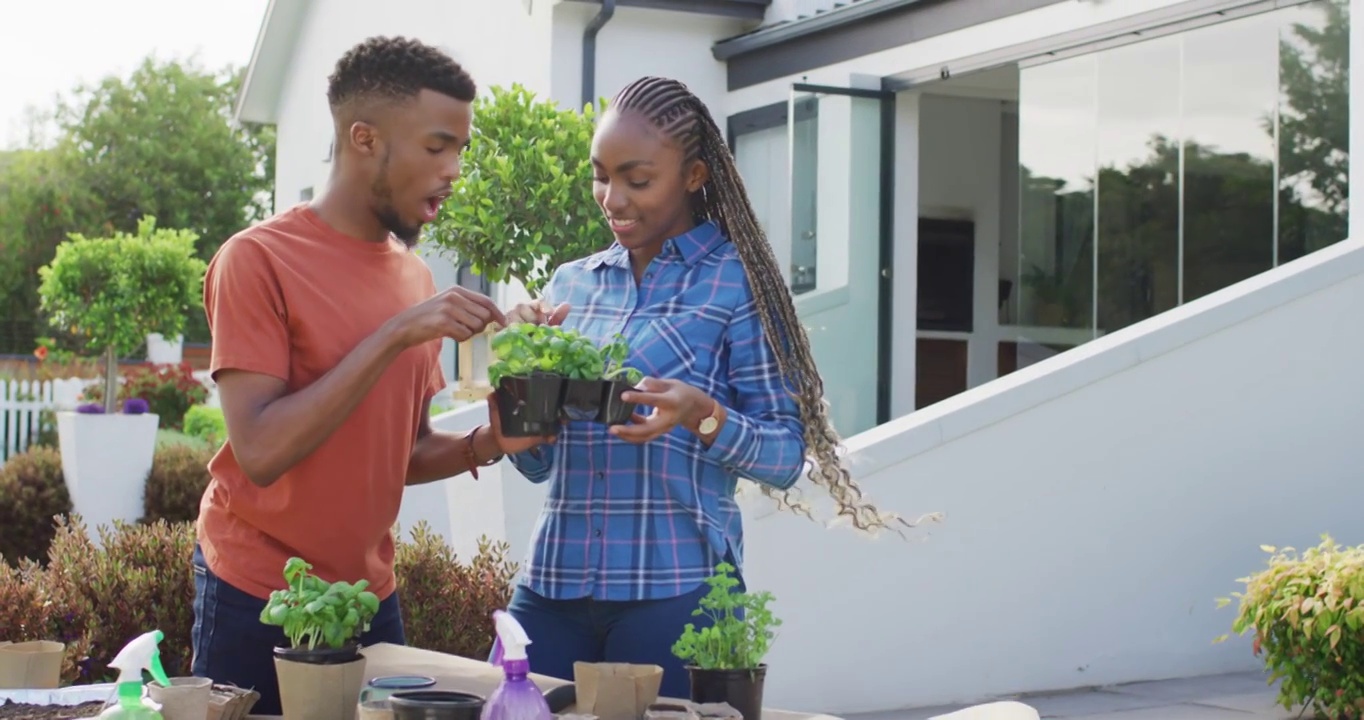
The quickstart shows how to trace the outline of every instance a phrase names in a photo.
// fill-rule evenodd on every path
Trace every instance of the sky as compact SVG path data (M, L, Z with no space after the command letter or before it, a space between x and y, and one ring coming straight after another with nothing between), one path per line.
M50 108L57 95L68 93L81 83L94 83L109 74L126 75L151 53L162 59L195 55L206 68L247 65L268 0L55 0L51 2L6 2L4 22L0 24L0 125L0 149L11 149L26 139L26 109L31 106Z

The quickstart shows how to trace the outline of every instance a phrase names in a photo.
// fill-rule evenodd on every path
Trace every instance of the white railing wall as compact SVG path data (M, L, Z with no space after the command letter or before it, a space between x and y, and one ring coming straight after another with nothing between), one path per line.
M1238 589L1237 579L1263 566L1260 544L1306 547L1327 531L1348 545L1364 542L1357 515L1364 502L1363 391L1357 376L1364 363L1364 327L1356 319L1364 300L1364 244L1349 240L847 440L851 464L862 487L880 506L912 516L941 510L946 517L906 543L892 536L871 539L776 511L766 498L745 496L747 580L752 587L774 591L784 626L771 654L766 690L772 706L845 714L977 700L1000 695L1257 668L1246 638L1215 646L1212 639L1228 631L1235 611L1215 608L1215 599ZM474 480L466 476L408 491L445 495L404 504L408 519L444 506L442 530L465 558L480 533L509 541L518 560L524 553L545 494L505 464ZM439 429L462 429L487 419L477 404L436 418ZM802 481L806 496L817 500L823 493Z

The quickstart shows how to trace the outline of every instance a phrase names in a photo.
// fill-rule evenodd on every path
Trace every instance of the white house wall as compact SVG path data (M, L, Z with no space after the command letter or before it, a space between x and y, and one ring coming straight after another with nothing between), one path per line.
M310 187L321 189L329 175L328 152L333 132L326 96L327 79L337 61L351 46L373 35L406 35L442 47L470 70L483 93L489 86L519 82L542 94L548 92L550 80L549 34L550 8L537 2L529 14L522 2L443 2L439 0L385 0L380 13L359 0L313 0L289 69L289 78L282 91L277 144L276 208L282 210L299 201L301 192Z
M620 7L599 33L597 39L595 95L609 99L629 82L646 75L658 75L682 80L709 106L722 124L726 88L726 65L711 56L709 48L717 41L743 32L752 23L700 14ZM552 50L552 97L565 106L579 107L581 99L582 40L584 29L601 7L590 3L567 2L555 5Z

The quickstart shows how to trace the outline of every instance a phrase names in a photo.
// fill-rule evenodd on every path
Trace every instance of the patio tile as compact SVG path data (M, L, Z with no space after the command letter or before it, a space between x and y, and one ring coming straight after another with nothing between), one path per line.
M1177 704L1151 708L1108 712L1070 717L1066 720L1259 720L1259 716L1241 711L1190 704Z
M1277 691L1210 697L1197 700L1197 704L1243 711L1256 714L1263 717L1297 716L1297 711L1287 711L1277 704Z
M1043 718L1075 718L1099 715L1121 711L1131 711L1164 707L1175 703L1153 694L1146 695L1110 692L1106 690L1082 690L1071 692L1041 695L1026 695L1014 698L1035 708Z
M1266 683L1267 675L1255 672L1173 679L1126 684L1107 687L1107 691L1162 699L1172 703L1184 702L1217 696L1242 696L1256 694L1272 696L1277 690Z

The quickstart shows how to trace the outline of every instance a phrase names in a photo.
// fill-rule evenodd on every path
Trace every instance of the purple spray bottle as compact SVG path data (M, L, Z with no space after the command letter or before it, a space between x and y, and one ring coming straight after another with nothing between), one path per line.
M542 692L528 676L529 664L525 649L531 642L524 629L511 614L498 609L493 615L497 637L494 646L492 664L501 666L504 671L504 680L489 697L483 708L480 720L553 720L553 716Z

